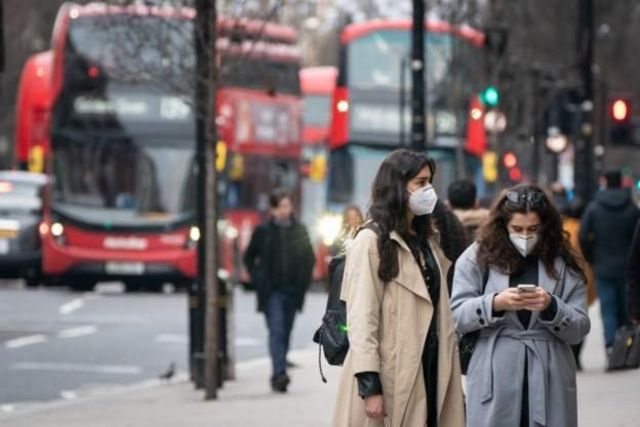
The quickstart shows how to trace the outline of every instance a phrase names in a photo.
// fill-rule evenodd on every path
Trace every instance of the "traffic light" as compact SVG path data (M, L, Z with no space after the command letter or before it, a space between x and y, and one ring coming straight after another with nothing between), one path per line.
M502 159L502 163L507 171L507 175L510 180L515 183L522 181L522 172L518 164L518 159L516 154L512 151L508 151L503 154Z
M510 152L506 152L503 156L503 163L506 169L511 169L517 166L517 158L515 154L513 152L509 151Z
M494 108L498 106L500 99L499 90L494 86L489 86L483 90L480 94L480 100L486 107Z
M633 131L631 102L629 98L618 96L610 99L608 107L609 125L609 139L612 144L628 144L633 143Z

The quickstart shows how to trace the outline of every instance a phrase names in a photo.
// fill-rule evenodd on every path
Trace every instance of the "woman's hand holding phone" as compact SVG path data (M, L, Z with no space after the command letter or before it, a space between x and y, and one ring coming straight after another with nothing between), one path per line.
M498 311L515 311L520 310L525 308L524 303L524 299L522 298L522 294L517 288L511 287L499 293L494 297L493 302L493 310Z
M542 288L536 285L528 284L520 284L517 288L522 298L523 304L523 308L530 311L544 311L548 307L551 302L551 296Z

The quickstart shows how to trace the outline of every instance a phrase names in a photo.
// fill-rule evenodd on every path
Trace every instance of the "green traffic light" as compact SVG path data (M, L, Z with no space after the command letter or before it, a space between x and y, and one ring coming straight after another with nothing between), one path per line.
M500 98L498 90L495 86L490 86L483 90L480 96L480 99L483 104L490 107L496 107L499 103Z

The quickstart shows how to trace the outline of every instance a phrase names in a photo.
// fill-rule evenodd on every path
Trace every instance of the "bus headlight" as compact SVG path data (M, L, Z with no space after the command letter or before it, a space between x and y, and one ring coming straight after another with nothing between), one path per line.
M54 239L57 243L62 245L65 244L66 240L64 234L64 225L58 222L55 222L51 225L49 230Z
M326 215L319 219L317 228L320 235L324 244L328 246L332 245L338 237L340 233L342 225L342 217L339 215Z
M197 242L200 240L201 234L199 228L195 226L193 226L190 228L189 237L191 241Z
M239 232L237 228L232 225L228 225L225 230L225 235L229 240L233 240L239 237Z
M190 230L189 231L189 238L187 243L187 247L190 249L195 249L201 237L201 233L198 227L196 226L191 226Z

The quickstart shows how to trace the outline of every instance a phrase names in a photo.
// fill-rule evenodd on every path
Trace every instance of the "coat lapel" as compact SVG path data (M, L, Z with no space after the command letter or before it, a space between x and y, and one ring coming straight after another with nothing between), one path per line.
M563 277L564 273L564 261L559 257L554 260L554 267L559 279L555 279L549 275L544 264L540 259L538 262L538 285L551 294L558 294L559 290L559 284ZM529 324L530 329L536 322L540 314L538 311L533 311Z
M428 293L426 284L423 277L418 264L414 258L407 244L396 231L392 231L389 237L399 245L399 254L400 270L398 275L394 280L413 293L430 302L432 302Z

